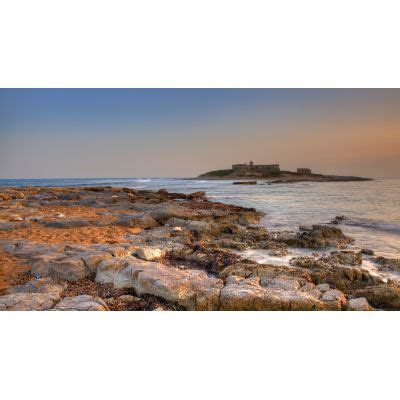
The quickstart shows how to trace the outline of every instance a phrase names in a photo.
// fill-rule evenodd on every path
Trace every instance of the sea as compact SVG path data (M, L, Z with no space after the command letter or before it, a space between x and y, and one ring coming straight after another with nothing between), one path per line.
M339 226L345 233L355 238L354 249L368 248L374 250L376 254L393 258L400 258L400 179L376 179L371 181L351 182L307 182L284 184L271 184L261 181L256 185L233 185L233 180L220 181L196 180L177 178L120 178L68 179L0 179L0 186L42 186L49 187L98 186L126 187L137 189L165 189L169 191L187 193L204 190L210 200L248 207L253 207L265 214L260 223L270 230L298 230L300 225L307 225L328 223L338 216L345 216L345 219ZM253 251L250 255L260 261L271 261L271 257L261 251Z

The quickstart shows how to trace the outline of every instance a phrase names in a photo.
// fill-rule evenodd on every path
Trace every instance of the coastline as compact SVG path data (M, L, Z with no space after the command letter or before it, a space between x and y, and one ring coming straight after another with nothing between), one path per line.
M243 175L232 174L223 176L214 176L207 173L191 179L196 180L215 180L213 181L221 180L250 181L254 180L267 182L269 184L291 183L310 182L350 182L371 181L375 179L369 178L349 176L324 175L320 174L300 175L296 173L283 171L280 173L272 175L251 174L243 176Z
M345 235L337 226L327 225L304 226L298 231L269 231L257 224L261 214L254 209L208 201L204 192L188 194L106 187L62 188L7 187L0 189L0 241L3 285L0 300L0 309L148 310L153 309L184 310L305 310L400 309L400 290L397 282L374 274L362 267L363 258L375 263L382 272L400 269L398 260L376 257L366 250L359 252L346 249L353 240ZM278 257L286 256L293 249L324 249L326 256L294 256L288 265L260 264L240 254L249 249L264 249Z

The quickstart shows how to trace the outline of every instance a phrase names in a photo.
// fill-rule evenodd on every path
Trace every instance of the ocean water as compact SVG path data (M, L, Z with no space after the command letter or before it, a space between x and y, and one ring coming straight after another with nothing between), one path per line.
M0 179L0 186L107 186L152 189L156 190L164 188L170 191L189 193L196 191L205 191L211 200L249 207L253 207L265 213L261 223L271 230L297 230L301 224L309 225L329 222L338 215L345 215L347 219L339 226L342 230L356 239L355 248L372 248L377 254L400 259L400 179L380 179L362 182L305 182L293 184L279 184L269 185L261 181L256 185L232 185L232 181L218 181L154 178L98 178L96 179Z

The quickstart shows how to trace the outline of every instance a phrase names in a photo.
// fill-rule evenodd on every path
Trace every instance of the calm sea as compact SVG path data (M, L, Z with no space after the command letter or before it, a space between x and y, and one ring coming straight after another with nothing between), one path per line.
M0 186L107 186L154 189L164 188L170 191L182 192L205 191L210 199L242 206L253 207L265 213L262 223L269 229L285 229L296 230L300 224L308 224L329 223L336 215L344 215L348 218L341 227L344 232L356 238L356 246L362 248L366 247L375 250L377 254L400 258L400 179L379 179L364 182L302 183L269 185L261 182L257 185L232 185L232 181L208 181L154 178L150 179L110 179L0 179Z

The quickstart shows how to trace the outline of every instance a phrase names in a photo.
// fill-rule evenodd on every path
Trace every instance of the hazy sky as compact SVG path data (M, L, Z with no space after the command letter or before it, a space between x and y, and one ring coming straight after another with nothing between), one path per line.
M282 169L293 170L298 167L310 167L315 172L350 175L400 177L400 89L149 89L0 89L0 178L77 177L119 177L194 176L210 170L230 168L231 164L252 160L258 163L279 163Z

